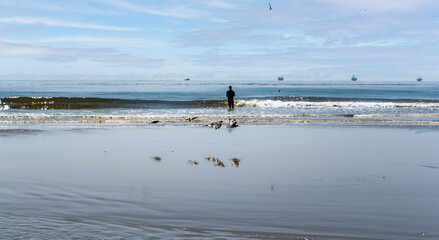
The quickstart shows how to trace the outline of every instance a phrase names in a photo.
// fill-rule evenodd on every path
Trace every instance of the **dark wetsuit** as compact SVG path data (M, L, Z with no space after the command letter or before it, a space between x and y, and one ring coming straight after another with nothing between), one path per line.
M226 95L228 99L229 110L230 109L234 109L234 100L235 92L232 90L228 90L230 91L227 91Z

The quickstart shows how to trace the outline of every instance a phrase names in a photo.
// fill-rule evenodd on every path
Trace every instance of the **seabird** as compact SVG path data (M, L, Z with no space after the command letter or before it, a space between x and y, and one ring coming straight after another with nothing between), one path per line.
M198 117L188 117L186 120L190 122L197 118Z
M270 3L268 3L269 7L269 10L272 10L272 7Z
M215 123L215 130L219 129L222 125L222 122L224 121L220 120L216 122Z
M232 163L232 167L233 166L239 167L240 161L240 159L234 158L231 159Z
M153 120L155 121L151 121L150 123L155 124L161 122L158 120Z
M205 126L213 128L215 125L215 123L209 123L205 125Z
M235 128L239 126L238 125L236 119L231 120L229 117L229 126L227 127L231 128Z

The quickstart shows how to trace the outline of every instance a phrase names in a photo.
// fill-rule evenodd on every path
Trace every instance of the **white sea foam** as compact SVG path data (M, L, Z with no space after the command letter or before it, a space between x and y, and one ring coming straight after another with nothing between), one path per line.
M9 105L5 105L1 104L1 100L0 103L0 110L9 110L10 108L10 106Z
M253 100L237 100L236 105L238 107L268 108L439 108L439 103L406 103L384 102L320 102L298 101L291 101L269 100L251 99Z
M439 126L439 113L417 114L334 114L228 114L230 115L218 114L196 115L196 119L190 122L186 120L189 115L169 114L130 114L124 115L102 114L79 114L74 115L64 114L49 114L41 112L37 113L28 113L24 114L10 113L0 114L0 125L8 126L21 125L60 126L71 124L78 126L131 126L135 125L164 126L170 125L174 126L183 125L203 126L207 123L213 122L219 120L225 121L229 118L236 119L244 125L263 124L273 124L277 125L290 124L315 124L354 125L379 125L398 126L409 125L426 126L430 127ZM155 125L150 124L152 120L160 120L159 124Z

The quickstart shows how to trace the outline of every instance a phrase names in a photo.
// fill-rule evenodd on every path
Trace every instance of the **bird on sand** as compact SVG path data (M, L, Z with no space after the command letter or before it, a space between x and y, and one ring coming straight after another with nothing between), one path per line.
M269 10L272 10L272 7L270 3L268 3L269 7Z
M216 122L215 123L215 130L219 129L222 125L222 122L224 121L220 120Z
M151 124L155 124L161 122L159 120L155 120L150 122Z
M198 117L189 117L185 120L189 122L190 122L196 119Z
M215 123L209 123L205 125L205 126L213 128L215 125Z
M235 128L239 126L238 125L236 119L231 120L229 117L229 126L227 127L231 128Z

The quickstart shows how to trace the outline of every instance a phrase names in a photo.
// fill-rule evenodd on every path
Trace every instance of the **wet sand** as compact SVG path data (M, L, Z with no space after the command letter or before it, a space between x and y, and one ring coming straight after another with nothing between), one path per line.
M235 129L222 128L218 130L205 127L94 128L88 129L72 128L4 129L0 135L0 239L30 238L43 239L57 238L148 239L373 239L439 239L439 150L437 146L439 131L426 128L328 127L280 126L242 126Z

